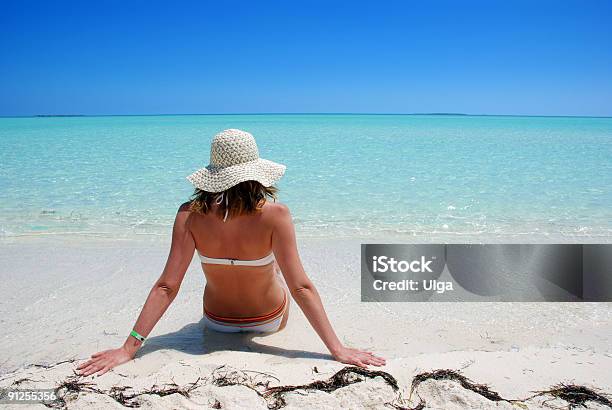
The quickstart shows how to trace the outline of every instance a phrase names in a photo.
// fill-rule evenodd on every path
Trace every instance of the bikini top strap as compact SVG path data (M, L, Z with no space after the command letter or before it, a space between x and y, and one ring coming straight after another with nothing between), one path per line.
M254 260L244 260L224 258L211 258L203 255L198 251L199 256L202 263L213 264L231 265L246 266L262 266L267 265L274 262L275 258L273 252L266 256L262 258Z

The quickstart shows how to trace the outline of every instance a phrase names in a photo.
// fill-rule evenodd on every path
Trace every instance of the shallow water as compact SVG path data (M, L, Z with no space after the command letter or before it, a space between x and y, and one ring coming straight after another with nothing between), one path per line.
M207 115L199 116L136 116L96 117L0 118L0 237L28 234L86 233L103 235L168 234L178 205L188 199L193 190L185 176L208 163L211 136L225 128L242 128L255 134L262 157L287 164L287 173L280 183L280 200L291 207L300 236L415 237L419 238L458 237L502 238L506 237L539 238L606 241L612 237L612 118L390 115Z

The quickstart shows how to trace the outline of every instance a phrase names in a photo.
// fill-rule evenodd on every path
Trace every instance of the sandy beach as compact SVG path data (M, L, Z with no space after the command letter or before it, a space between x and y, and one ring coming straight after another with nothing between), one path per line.
M476 384L485 384L502 399L524 399L561 383L587 386L600 393L612 393L612 303L360 303L359 260L359 240L308 239L300 241L300 251L306 270L318 288L335 329L346 345L372 350L387 359L387 365L379 369L397 380L397 390L385 377L348 374L345 384L326 391L306 388L266 396L266 387L297 385L328 379L346 366L333 360L294 302L288 326L279 333L264 336L219 334L205 330L201 321L204 276L197 260L193 260L177 297L134 360L100 377L75 377L73 371L80 362L96 351L120 346L134 322L151 286L163 268L169 245L165 237L114 239L62 235L3 239L0 254L3 282L0 305L2 321L0 388L54 388L69 380L83 383L80 393L61 390L65 401L54 406L72 408L123 408L116 396L117 388L125 387L124 397L157 389L169 389L173 383L188 393L135 395L129 402L148 408L273 408L281 405L287 408L416 408L421 400L427 408L515 408L519 403L489 399L461 385L460 380L445 377L425 379L410 392L415 375L442 369L453 370ZM529 408L567 407L567 401L544 394L523 402ZM593 401L586 403L588 408L608 408Z

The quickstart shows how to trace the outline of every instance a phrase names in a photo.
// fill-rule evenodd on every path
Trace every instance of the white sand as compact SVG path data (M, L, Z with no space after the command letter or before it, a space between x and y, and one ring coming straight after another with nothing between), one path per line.
M612 392L612 303L360 303L359 240L301 240L300 249L306 269L319 290L336 331L346 344L375 351L388 360L384 370L398 379L400 390L396 392L378 376L331 392L305 391L284 394L287 408L384 408L384 402L415 406L418 394L413 394L412 401L397 401L408 398L413 376L434 369L456 369L475 382L487 384L506 399L524 398L560 382L583 384L608 393ZM155 279L160 275L169 249L166 238L114 239L57 236L49 237L1 239L0 246L0 311L2 334L0 341L0 387L8 387L18 379L31 378L18 387L52 387L72 375L77 364L96 351L120 346L130 330ZM333 361L294 302L287 328L276 334L265 336L219 334L203 330L201 322L202 296L205 279L195 258L176 299L134 360L99 378L85 377L103 391L115 386L129 386L137 391L172 382L183 386L202 378L188 399L177 393L169 396L143 395L138 400L144 407L208 408L218 401L222 408L266 408L266 401L246 386L214 387L211 376L216 367L266 373L279 379L268 378L270 386L307 383L328 378L345 365ZM509 402L494 403L452 381L426 381L416 391L429 408L513 408ZM123 408L106 394L81 393L68 403L68 408ZM62 361L69 359L79 359L47 369L28 365ZM528 401L529 408L540 408L546 396ZM248 371L246 376L264 381L267 377ZM567 405L558 399L548 404Z

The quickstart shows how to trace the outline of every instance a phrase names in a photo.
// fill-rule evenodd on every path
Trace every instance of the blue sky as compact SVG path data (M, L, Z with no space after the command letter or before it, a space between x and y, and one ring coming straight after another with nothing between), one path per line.
M143 1L51 2L3 1L0 6L0 115L322 112L412 113L417 112L456 112L480 114L573 115L612 116L612 1L501 1L481 1L221 1L165 2Z

